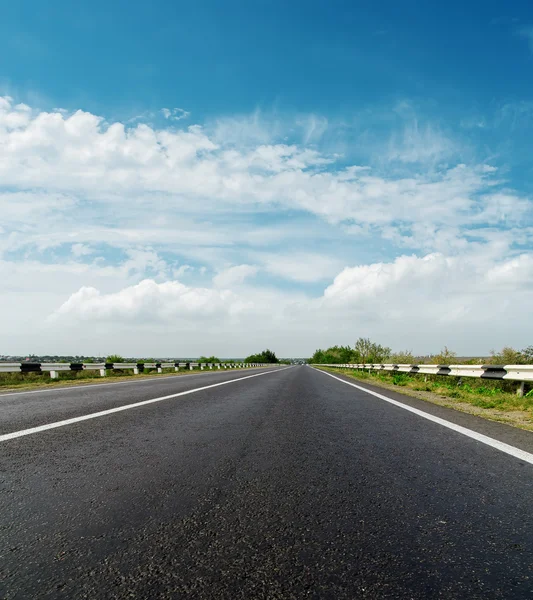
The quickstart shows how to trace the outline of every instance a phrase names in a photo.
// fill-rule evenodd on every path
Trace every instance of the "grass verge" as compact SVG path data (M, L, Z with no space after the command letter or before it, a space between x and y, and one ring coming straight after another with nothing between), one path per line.
M201 373L211 373L229 371L231 369L207 369L203 370L196 368L192 370L181 370L177 373L172 369L163 369L162 374L154 370L149 370L134 376L130 370L118 371L108 371L107 377L101 377L97 371L59 372L59 379L52 379L48 373L41 374L37 373L0 373L0 394L9 392L45 389L78 385L89 385L110 383L119 380L139 380L147 378L153 378L178 377ZM249 370L244 368L235 368L230 371Z
M533 390L523 397L516 396L517 382L492 381L473 379L465 382L456 377L414 375L402 373L357 370L340 368L318 367L322 370L347 376L358 381L387 389L435 404L495 421L501 422L533 432Z

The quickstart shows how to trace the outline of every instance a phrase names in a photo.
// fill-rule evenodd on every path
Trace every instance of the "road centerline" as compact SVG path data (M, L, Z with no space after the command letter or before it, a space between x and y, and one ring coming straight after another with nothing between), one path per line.
M258 373L196 388L172 394L108 409L101 411L46 424L0 435L0 442L3 442L57 428L63 427L80 422L89 420L136 408L191 394L248 379L279 372L292 368L286 367L284 368Z

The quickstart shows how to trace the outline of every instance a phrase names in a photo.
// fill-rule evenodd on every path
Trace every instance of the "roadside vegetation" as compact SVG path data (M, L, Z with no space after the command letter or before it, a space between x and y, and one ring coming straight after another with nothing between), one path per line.
M210 364L218 364L222 362L231 362L229 361L222 361L218 358L213 355L209 357L203 356L202 356L198 358L197 362L201 363Z
M110 379L136 379L148 377L180 376L198 372L199 367L194 367L192 371L183 367L177 372L172 368L163 368L162 373L158 373L157 369L145 367L138 375L134 375L131 369L107 369L105 378L101 376L98 370L67 371L58 371L58 379L52 379L48 372L38 373L34 372L22 373L0 373L0 389L6 390L12 388L32 388L44 386L49 387L79 383L104 383ZM83 362L88 363L102 362L111 363L135 363L143 365L150 363L162 362L158 359L150 358L125 358L117 354L112 354L100 360L83 359ZM221 363L234 364L238 361L232 359L222 360L214 356L208 357L203 356L198 359L187 359L180 362L210 363L215 364ZM68 360L57 360L52 362L65 363L75 362Z
M318 349L308 361L312 364L337 364L341 363L372 364L384 363L401 364L490 364L494 365L533 364L533 345L522 350L518 350L507 346L497 352L493 350L488 357L461 357L445 346L440 353L423 356L415 356L411 350L394 351L390 348L372 341L368 338L359 338L353 347L336 345L324 350Z
M345 374L355 379L390 389L397 389L403 393L441 404L450 405L461 410L461 404L477 408L479 413L485 412L497 420L507 420L501 416L509 412L520 413L521 426L533 429L533 389L527 385L523 398L517 395L518 382L419 374L402 373L386 371L371 371L359 369L331 368L323 367L328 371ZM521 350L505 347L499 352L492 351L489 357L458 357L456 353L446 347L438 354L422 357L413 355L410 351L394 352L389 348L373 342L367 338L360 338L353 347L345 346L334 346L324 350L317 350L309 360L310 364L341 364L345 363L366 364L490 364L495 365L518 364L533 364L533 345Z

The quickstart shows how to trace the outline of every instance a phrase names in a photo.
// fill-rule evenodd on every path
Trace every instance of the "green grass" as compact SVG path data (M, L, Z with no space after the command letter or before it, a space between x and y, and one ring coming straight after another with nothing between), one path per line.
M329 371L338 372L363 380L381 382L422 392L430 392L444 398L449 398L484 409L494 409L500 411L525 411L533 413L533 389L522 397L517 396L516 391L519 382L475 379L466 380L456 377L447 377L434 375L412 374L382 371L368 371L349 369L336 369L328 368Z

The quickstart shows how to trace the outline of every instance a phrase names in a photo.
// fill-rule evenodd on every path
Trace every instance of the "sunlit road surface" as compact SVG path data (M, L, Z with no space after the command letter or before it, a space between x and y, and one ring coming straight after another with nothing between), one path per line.
M438 419L431 420L304 365L163 379L0 396L0 598L16 599L43 598L207 598L211 599L312 598L484 598L533 598L533 491L533 434L381 390L377 392Z

